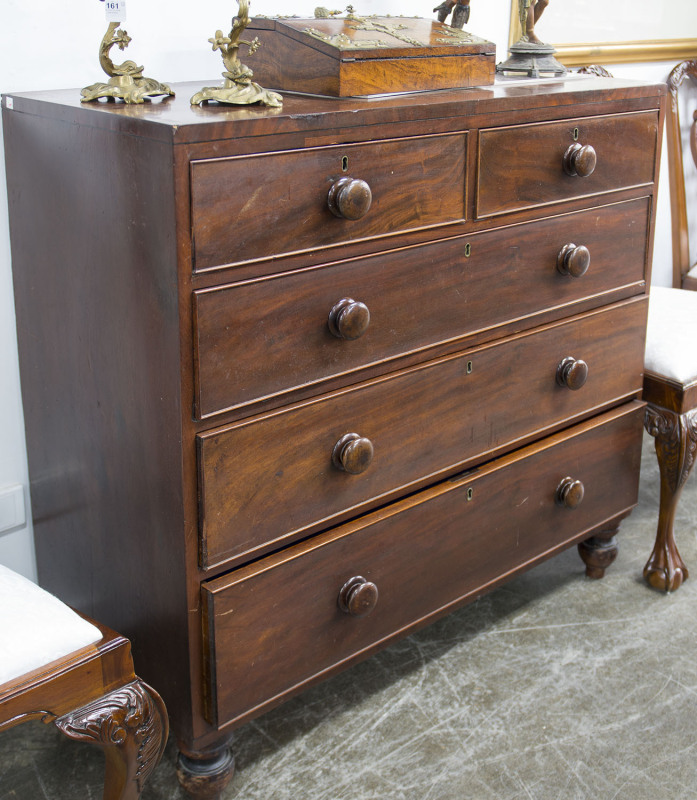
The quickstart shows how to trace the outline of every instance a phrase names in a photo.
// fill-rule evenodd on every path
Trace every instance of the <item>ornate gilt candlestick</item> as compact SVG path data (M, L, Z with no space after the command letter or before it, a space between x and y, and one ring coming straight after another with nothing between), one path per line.
M151 78L143 77L143 66L138 66L134 61L128 60L119 65L115 65L108 54L110 50L115 44L123 51L132 40L125 30L115 30L120 26L121 22L110 22L100 45L99 62L105 73L110 77L108 83L95 83L81 90L81 101L85 102L97 100L102 97L123 99L127 103L143 103L146 97L174 95L170 87Z
M238 0L239 9L238 14L232 21L232 27L228 36L224 36L222 31L218 30L213 38L209 39L213 50L220 50L226 71L222 73L225 81L222 87L204 87L191 98L191 105L197 105L205 101L214 100L222 104L245 105L257 103L273 107L282 107L282 96L266 89L251 80L254 73L239 60L238 53L240 45L244 44L248 46L248 53L252 54L260 47L257 37L251 41L242 40L241 36L249 21L248 10L248 0Z

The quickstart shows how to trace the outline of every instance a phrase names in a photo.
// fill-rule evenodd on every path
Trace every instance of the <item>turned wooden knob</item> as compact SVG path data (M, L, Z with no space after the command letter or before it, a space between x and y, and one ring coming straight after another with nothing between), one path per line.
M584 498L584 484L579 480L575 480L570 477L565 477L558 486L556 492L556 500L557 504L562 505L567 508L574 509L578 507Z
M590 145L582 145L578 142L571 145L566 151L563 157L563 166L566 173L571 176L588 177L594 172L597 162L597 156L594 148Z
M364 303L356 301L351 298L343 298L334 305L329 313L328 324L331 333L337 338L347 340L355 340L364 334L370 324L370 313L368 308Z
M564 245L558 254L557 261L557 269L561 274L576 278L585 274L590 264L590 251L584 246L577 246L573 243L569 243Z
M588 366L585 361L571 357L567 357L562 360L557 368L556 378L557 382L560 386L564 386L572 390L579 390L585 383L588 376Z
M362 617L372 612L376 605L378 600L378 590L376 585L361 576L355 576L345 583L341 589L338 598L338 604L341 610L350 615L356 617Z
M344 176L335 181L329 190L328 197L328 206L332 213L338 217L350 220L356 220L362 218L370 208L372 200L372 194L369 186L365 181Z
M347 433L333 446L332 461L337 468L351 474L359 474L365 471L372 461L374 452L373 444L368 438L362 437L355 433Z

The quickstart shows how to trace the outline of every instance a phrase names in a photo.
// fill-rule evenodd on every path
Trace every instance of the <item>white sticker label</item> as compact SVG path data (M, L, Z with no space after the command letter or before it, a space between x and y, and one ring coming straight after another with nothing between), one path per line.
M100 0L105 3L106 19L109 22L124 22L126 19L126 4L125 0Z
M6 108L9 110L13 110L13 98L11 97L6 97Z

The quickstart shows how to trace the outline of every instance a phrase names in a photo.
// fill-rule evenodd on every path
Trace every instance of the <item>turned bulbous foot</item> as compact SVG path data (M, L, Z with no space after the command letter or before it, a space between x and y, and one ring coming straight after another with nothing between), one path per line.
M195 800L220 800L223 792L232 779L234 772L234 756L227 743L221 747L204 752L180 751L177 763L177 777L182 788Z
M578 548L579 553L586 567L586 577L593 579L602 579L605 574L605 570L613 563L617 556L618 552L618 548L614 533L608 537L594 536L586 540L579 543Z

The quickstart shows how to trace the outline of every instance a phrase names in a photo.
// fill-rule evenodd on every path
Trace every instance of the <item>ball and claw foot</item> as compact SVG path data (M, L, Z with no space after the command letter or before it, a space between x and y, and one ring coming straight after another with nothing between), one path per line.
M673 542L672 548L667 541L661 542L657 541L653 551L643 571L644 578L651 587L660 591L669 592L677 590L689 576L688 570Z

